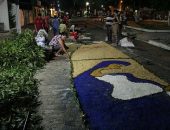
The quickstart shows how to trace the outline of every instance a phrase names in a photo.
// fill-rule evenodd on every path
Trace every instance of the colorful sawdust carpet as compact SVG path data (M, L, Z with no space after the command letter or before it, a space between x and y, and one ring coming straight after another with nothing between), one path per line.
M95 130L148 130L146 129L153 130L161 130L170 129L170 98L163 89L161 84L157 83L153 81L139 78L130 73L123 73L101 74L101 72L95 71L113 64L117 70L122 66L128 66L131 64L126 61L114 60L112 61L104 61L95 66L87 71L81 74L74 78L74 85L77 91L78 97L83 110L85 112L86 116L90 129Z

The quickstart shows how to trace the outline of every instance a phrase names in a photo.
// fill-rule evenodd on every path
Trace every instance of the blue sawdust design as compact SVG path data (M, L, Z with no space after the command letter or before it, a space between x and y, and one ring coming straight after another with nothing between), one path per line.
M111 84L101 81L90 75L94 70L108 66L110 64L119 64L127 66L131 64L123 61L117 61L105 61L97 65L91 69L85 72L74 79L74 84L77 91L78 97L82 108L86 115L89 126L91 130L170 130L170 97L164 92L131 100L125 101L113 98L111 95L113 88ZM128 79L134 82L145 82L152 83L158 85L160 84L147 80L142 80L133 76L134 75L124 73L120 75L127 75Z

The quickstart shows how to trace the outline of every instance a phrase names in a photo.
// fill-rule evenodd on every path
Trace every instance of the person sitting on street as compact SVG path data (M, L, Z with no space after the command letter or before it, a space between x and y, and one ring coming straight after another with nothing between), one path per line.
M76 41L78 39L79 35L80 32L77 24L73 25L75 24L71 25L70 30L69 28L70 34L70 36L73 41Z
M37 34L35 38L35 40L38 46L45 48L47 42L48 36L47 32L43 29L40 29Z
M74 24L70 26L69 30L70 32L74 32L81 33L82 28L79 27L78 24ZM85 27L84 26L84 28L85 28Z
M49 45L52 46L54 53L55 51L55 56L61 56L59 55L63 52L68 55L67 49L69 48L65 45L66 35L64 32L63 34L55 35L50 42Z

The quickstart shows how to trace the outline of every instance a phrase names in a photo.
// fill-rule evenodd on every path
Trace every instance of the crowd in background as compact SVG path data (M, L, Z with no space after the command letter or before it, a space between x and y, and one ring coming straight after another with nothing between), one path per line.
M67 51L68 47L65 44L66 37L68 36L69 20L69 15L67 14L59 16L59 17L56 15L52 18L48 15L44 17L42 17L40 13L39 13L37 17L35 18L34 23L36 37L35 38L37 45L42 46L40 47L46 48L47 46L51 48L53 52L54 50L55 52L55 56L59 56L62 52L62 54L64 53L68 54ZM50 29L53 33L53 35L51 39L50 40L48 36Z
M37 17L36 17L34 21L35 30L36 34L40 29L45 29L45 30L48 34L49 30L53 29L53 33L54 35L58 34L62 31L64 31L65 31L63 25L63 24L67 25L65 26L68 27L69 20L69 16L68 14L62 15L59 16L59 18L56 14L54 17L50 17L50 15L49 14L43 17L42 18L41 13L39 13ZM60 31L58 30L62 30Z

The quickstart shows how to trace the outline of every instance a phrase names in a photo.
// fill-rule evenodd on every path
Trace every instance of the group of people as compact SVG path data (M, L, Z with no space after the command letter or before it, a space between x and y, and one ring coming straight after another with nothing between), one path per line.
M49 16L45 16L43 19L41 16L41 14L37 14L39 15L35 18L34 23L36 35L35 39L38 46L40 46L46 49L48 48L52 49L53 52L55 52L55 56L59 56L61 53L62 52L67 54L68 55L67 51L68 47L65 45L65 41L67 36L67 31L66 18L64 19L59 20L55 15L54 18L50 20ZM53 36L49 43L48 38L48 33L50 28L52 28L53 32Z
M116 9L112 15L111 12L108 12L108 14L106 18L105 19L106 22L105 23L107 34L107 41L111 43L115 43L118 44L120 37L123 26L127 24L127 20L126 13L124 12L118 12Z
M68 24L69 18L69 17L70 16L66 15L63 16L59 19L56 15L51 19L49 15L47 15L43 17L42 18L41 14L40 12L36 18L35 17L34 23L35 31L37 34L40 29L45 29L45 30L48 34L50 27L54 30L53 31L54 37L57 34L61 33L65 31L66 32Z

